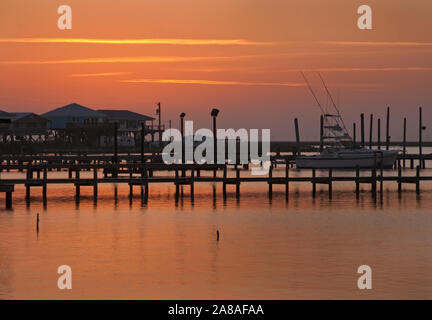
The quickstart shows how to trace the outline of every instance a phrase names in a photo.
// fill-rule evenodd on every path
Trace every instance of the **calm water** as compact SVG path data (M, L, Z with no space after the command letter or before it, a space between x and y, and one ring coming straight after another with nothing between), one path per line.
M329 200L326 186L319 186L316 198L311 197L311 184L291 184L289 199L285 201L284 186L275 186L273 199L268 198L266 184L247 185L242 183L240 200L235 199L234 187L228 186L229 195L224 202L220 184L215 184L217 198L213 198L213 184L197 184L193 202L189 196L189 188L184 189L185 197L176 204L174 196L175 188L170 184L151 185L148 203L142 203L137 188L135 198L129 202L127 185L118 185L118 199L114 199L114 185L102 185L99 189L99 201L94 205L91 188L82 188L82 198L78 205L74 200L74 189L72 185L48 186L48 207L43 207L40 189L33 188L31 203L26 205L24 188L19 186L14 194L14 211L5 211L2 194L0 214L0 299L91 299L222 299L379 298L432 298L432 184L423 183L421 196L417 196L412 185L405 186L403 194L399 198L396 183L386 183L382 201L373 201L368 186L364 186L360 199L356 200L354 183L334 183L333 200ZM357 290L357 267L363 264L370 265L373 271L373 289L368 291ZM57 289L57 267L65 264L71 266L73 274L73 290L62 290ZM37 235L35 224L38 211L40 215L40 231ZM221 231L221 240L216 242L216 229ZM2 178L18 175L2 173ZM432 176L431 169L421 172ZM62 176L67 173L55 173Z

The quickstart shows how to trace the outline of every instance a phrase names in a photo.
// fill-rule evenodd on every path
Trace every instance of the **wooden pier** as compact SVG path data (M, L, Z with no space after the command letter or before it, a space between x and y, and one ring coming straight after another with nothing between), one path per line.
M147 198L149 194L150 185L156 183L173 183L176 189L175 194L177 199L180 195L180 186L190 186L190 196L194 197L195 183L209 182L222 183L222 193L225 198L227 191L227 186L231 185L235 186L236 197L240 197L240 186L244 183L264 183L268 185L268 195L272 197L274 185L283 185L285 189L285 194L288 199L290 184L295 183L310 183L312 187L312 196L316 195L317 185L322 184L328 186L328 193L330 200L333 195L333 184L339 182L354 182L357 198L360 193L360 184L367 184L371 186L372 195L376 198L379 183L381 194L384 182L396 182L401 193L403 184L416 184L416 193L420 193L421 181L432 181L432 176L421 175L421 165L416 166L416 176L404 176L402 167L398 165L398 174L385 176L383 168L374 168L366 170L357 169L350 171L343 171L344 175L334 175L334 170L302 170L302 172L309 172L311 175L295 176L290 175L290 159L285 157L285 163L279 164L284 168L283 175L274 176L276 162L271 166L267 175L254 176L242 174L245 170L240 165L184 164L142 163L101 163L100 158L92 163L78 164L65 163L59 164L40 163L36 164L0 164L0 171L9 171L26 172L25 178L6 178L0 177L0 192L5 192L6 209L12 208L12 194L15 189L15 185L24 185L26 190L26 199L30 200L32 188L42 188L43 203L47 204L47 190L49 185L68 184L75 186L75 198L79 200L82 187L92 187L94 199L97 200L98 194L98 185L106 183L116 184L123 183L128 184L130 197L132 197L135 185L141 188L141 196ZM67 177L61 178L53 173L58 171L68 172ZM93 172L83 177L82 172ZM206 175L201 173L206 172L213 173ZM367 175L360 175L366 171Z

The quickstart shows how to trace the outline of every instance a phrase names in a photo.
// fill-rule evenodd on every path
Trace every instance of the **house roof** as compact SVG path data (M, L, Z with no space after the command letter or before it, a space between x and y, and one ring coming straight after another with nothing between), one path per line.
M6 112L2 110L0 110L0 118L7 119L12 119L14 117L13 114Z
M14 117L13 118L12 120L15 121L31 114L33 113L27 112L19 112L17 113L12 113L10 114Z
M100 118L104 118L107 116L96 111L81 105L74 103L71 104L67 105L48 112L41 115L43 117L49 118L54 117L83 117Z
M147 121L154 120L155 118L144 115L134 112L127 110L96 110L99 112L105 114L108 118L116 120L128 120Z
M39 119L40 120L48 122L51 121L47 119L34 113L28 112L19 112L17 113L11 113L12 117L13 115L12 121L16 121L26 117L28 116L32 116Z

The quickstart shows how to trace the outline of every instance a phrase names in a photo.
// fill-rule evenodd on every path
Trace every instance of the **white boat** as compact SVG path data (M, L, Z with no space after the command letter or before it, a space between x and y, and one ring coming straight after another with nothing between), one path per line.
M337 168L341 169L350 168L371 168L375 167L392 168L397 158L399 151L395 150L373 150L358 146L353 140L349 134L338 108L331 95L321 75L318 73L320 79L332 104L332 112L328 112L319 101L309 82L304 74L302 73L306 83L322 113L321 121L321 153L317 155L307 156L300 155L296 157L296 168L300 169L307 168L314 168L318 169L331 168ZM324 149L327 144L328 147Z
M332 168L339 169L358 168L371 168L375 167L380 168L382 163L382 168L392 168L394 165L398 155L399 151L395 150L373 150L362 148L327 148L317 155L307 156L300 156L296 157L296 168L301 169L309 169L313 168L317 169Z

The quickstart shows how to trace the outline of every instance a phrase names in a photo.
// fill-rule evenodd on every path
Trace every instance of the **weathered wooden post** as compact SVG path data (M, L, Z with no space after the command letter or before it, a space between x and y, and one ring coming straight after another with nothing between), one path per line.
M12 201L13 203L12 197L12 193L14 190L14 185L7 185L4 187L8 190L5 191L5 206L7 210L12 209Z
M97 199L98 195L98 188L97 175L97 171L98 169L96 165L95 165L93 169L93 196L95 200Z
M355 179L356 183L356 196L358 199L360 192L360 170L359 166L356 166L356 181Z
M390 135L389 131L390 125L390 107L387 107L386 125L386 150L389 150L390 140Z
M384 157L383 152L380 152L380 196L382 200L383 194L383 173Z
M144 180L144 185L145 197L148 197L149 193L149 188L148 177L148 173L147 168L144 164L142 176Z
M216 122L219 111L217 108L213 108L211 111L211 115L213 122L213 143L214 159L213 161L215 166L217 164L217 124ZM216 172L217 168L215 167L213 173L213 177L216 178Z
M419 156L421 160L422 152L422 107L419 107Z
M191 175L190 190L191 198L195 197L194 196L194 186L195 174L195 170L193 167L191 170Z
M286 181L285 186L285 192L286 198L288 198L289 192L289 163L288 159L286 159L285 168L285 177Z
M175 178L176 194L176 198L180 197L179 196L179 175L177 167L175 170Z
M184 118L186 114L183 111L180 115L180 119L181 137L181 147L182 153L181 164L184 165L185 163L185 145L184 126ZM185 177L185 170L182 170L182 177Z
M43 169L43 191L42 189L43 197L43 203L46 204L47 200L47 166L48 165L44 164Z
M158 115L158 132L159 144L159 148L163 147L162 146L162 134L161 127L162 129L161 120L161 104L159 101L157 104L158 108L157 108L156 112Z
M237 167L236 172L236 197L239 198L240 196L240 171Z
M402 191L402 169L400 166L398 169L398 193L400 194Z
M406 158L405 160L406 154L406 136L407 120L405 116L403 124L403 167L405 170L406 164Z
M33 175L32 169L30 163L31 162L29 162L26 169L26 180L27 180L25 184L26 192L26 200L29 200L31 195L30 192L31 192L30 181L32 179Z
M227 165L225 165L223 169L223 196L226 197L226 187L227 171Z
M377 146L378 150L381 150L381 120L382 119L378 118L377 127Z
M79 184L80 176L80 166L78 165L75 172L76 172L75 176L76 180L75 184L76 194L76 199L78 200L80 196L80 182Z
M294 120L295 129L296 141L297 151L297 155L301 155L301 151L300 138L298 122L298 120L296 117Z
M372 169L371 180L371 187L372 193L374 198L376 198L377 186L377 157L375 152L374 155L374 164Z
M425 165L422 152L422 131L426 129L423 125L422 120L422 107L419 107L419 163L421 168L424 168L425 166Z
M364 125L364 115L362 112L360 116L361 120L361 146L362 148L365 147L365 141L364 128L365 130Z
M353 126L353 141L355 145L356 143L356 124L354 121Z
M372 149L373 139L373 114L370 114L370 126L369 143L369 149Z
M316 174L316 169L312 169L312 196L315 197L316 193L316 180L315 182Z
M268 194L271 199L272 196L272 185L273 169L271 165L269 169L268 183L268 187L269 189Z

